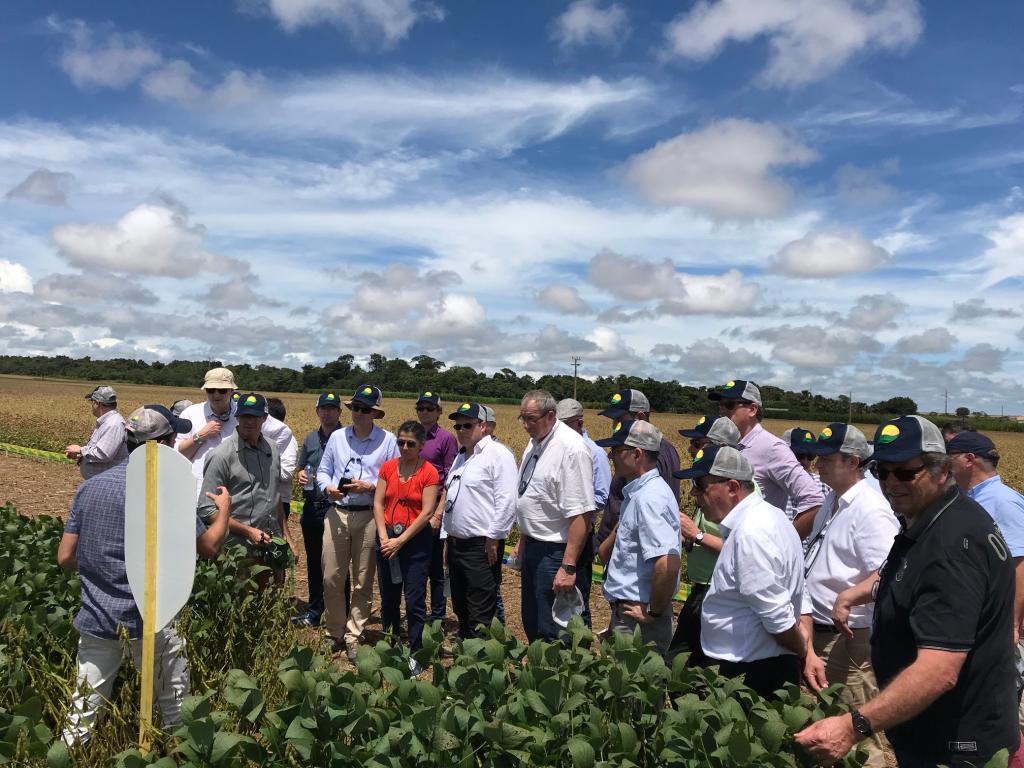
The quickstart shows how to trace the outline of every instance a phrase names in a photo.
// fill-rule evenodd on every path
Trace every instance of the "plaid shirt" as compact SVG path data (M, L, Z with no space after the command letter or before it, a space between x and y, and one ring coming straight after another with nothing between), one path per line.
M82 483L76 492L63 532L78 535L76 551L81 587L81 608L74 621L74 626L82 634L108 639L117 639L120 626L124 627L132 639L141 637L142 620L133 598L125 570L124 539L125 496L127 459L113 467ZM206 528L197 520L196 535L201 535Z
M126 424L122 416L114 409L105 413L96 420L96 427L89 440L82 448L79 462L81 475L85 479L89 479L124 461L128 455L126 443Z

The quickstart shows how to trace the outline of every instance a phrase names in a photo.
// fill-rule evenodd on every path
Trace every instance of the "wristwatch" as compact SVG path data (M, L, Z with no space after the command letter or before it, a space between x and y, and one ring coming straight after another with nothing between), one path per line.
M873 734L873 730L870 721L856 709L852 709L851 712L852 724L857 733L862 737L867 737Z
M576 565L568 564L563 562L559 566L569 575L575 575L577 570Z
M652 605L648 604L646 612L649 617L656 618L660 618L662 614L661 612L653 610Z
M702 545L705 537L705 531L699 531L694 538L694 544L698 545Z
M204 441L202 437L198 432L192 438L195 445L201 445Z

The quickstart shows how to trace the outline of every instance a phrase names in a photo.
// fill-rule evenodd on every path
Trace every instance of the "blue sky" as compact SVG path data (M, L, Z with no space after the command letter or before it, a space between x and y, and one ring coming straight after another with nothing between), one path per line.
M0 294L0 352L162 359L203 357L299 366L344 354L433 355L451 363L540 373L568 371L576 354L587 376L627 372L707 385L736 377L869 401L907 393L927 409L961 405L996 413L1024 413L1024 308L1024 56L1019 41L1024 9L1019 3L923 5L912 0L709 0L702 2L417 2L413 0L239 0L221 3L7 3L0 11Z

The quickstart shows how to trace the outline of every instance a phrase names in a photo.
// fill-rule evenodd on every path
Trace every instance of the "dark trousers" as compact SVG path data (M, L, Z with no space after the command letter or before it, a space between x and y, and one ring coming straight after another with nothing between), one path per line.
M704 598L709 588L708 584L692 584L688 596L679 612L677 625L669 646L668 656L669 660L681 653L690 653L688 666L707 666L711 663L702 650L700 639L701 617Z
M581 617L587 627L592 628L590 605L591 589L593 578L593 563L594 557L593 538L588 531L582 551L577 559L577 567L576 584L582 594L584 607Z
M300 521L307 564L307 576L309 597L305 614L318 622L324 611L323 587L322 550L325 517L327 510L326 505L319 510L314 502L306 501L303 505Z
M735 662L720 660L711 657L707 658L710 665L719 665L720 674L727 677L745 676L745 684L759 694L764 699L775 699L775 691L784 687L788 681L799 685L801 673L800 661L795 655L784 654L749 662Z
M445 540L440 538L439 532L432 531L432 546L429 572L430 594L430 602L429 621L444 620L447 612L447 603L444 593L444 581L445 577L444 562Z
M378 577L381 595L381 613L383 630L392 632L397 638L400 634L401 622L401 602L404 591L409 646L413 652L422 647L422 635L426 620L426 590L433 539L433 534L428 526L405 544L397 553L403 578L400 584L392 583L390 561L381 555L379 538L375 543Z
M521 553L522 564L521 579L521 606L523 627L529 642L538 639L550 641L558 640L564 629L554 622L551 614L554 598L552 583L563 559L565 548L565 542L544 542L525 537Z
M501 581L501 562L500 555L493 565L489 564L485 549L486 537L459 539L449 536L448 541L448 567L453 608L459 620L459 634L461 638L476 637L478 624L488 627L496 614L498 589ZM504 540L498 542L498 553L503 552Z

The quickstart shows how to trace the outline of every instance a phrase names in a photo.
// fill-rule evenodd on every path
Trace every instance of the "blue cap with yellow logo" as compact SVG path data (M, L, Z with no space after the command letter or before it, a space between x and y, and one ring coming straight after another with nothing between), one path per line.
M909 415L890 420L880 425L876 431L874 438L874 451L867 461L900 463L923 453L946 453L946 444L938 427L931 422L919 416Z
M337 393L331 392L319 394L316 408L329 407L341 408L342 403L340 397Z
M268 413L266 400L262 395L255 393L245 393L238 396L236 411L236 416L243 416L247 415L258 416L262 416Z
M350 408L354 405L366 406L374 409L374 418L380 418L386 414L381 407L382 401L382 394L379 388L375 386L367 384L363 384L358 387L349 401L343 403Z

